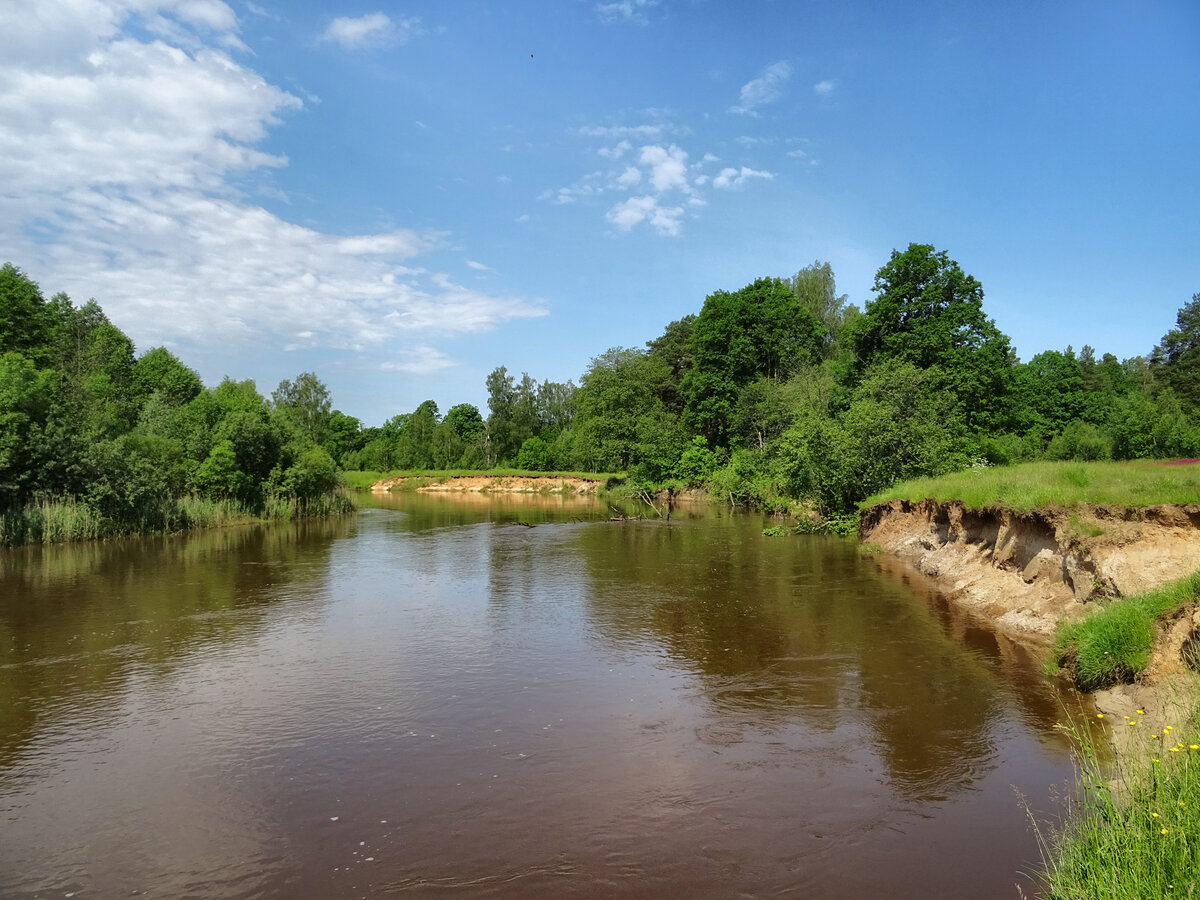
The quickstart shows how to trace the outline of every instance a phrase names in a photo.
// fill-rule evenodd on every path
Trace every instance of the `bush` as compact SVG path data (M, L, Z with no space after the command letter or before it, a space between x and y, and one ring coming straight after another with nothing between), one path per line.
M517 468L527 471L546 471L549 467L549 446L541 437L533 436L524 441L518 453Z

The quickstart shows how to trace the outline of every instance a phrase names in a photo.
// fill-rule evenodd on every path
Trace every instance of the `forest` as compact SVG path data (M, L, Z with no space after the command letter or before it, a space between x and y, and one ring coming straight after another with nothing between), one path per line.
M62 292L46 300L38 286L11 263L0 268L0 543L14 544L152 531L174 531L254 517L287 517L324 514L343 508L336 463L326 448L329 394L311 375L282 383L268 402L250 381L224 380L214 389L164 347L153 348L137 357L132 341L109 320L95 300L78 307Z
M763 277L736 291L715 290L696 313L672 322L641 348L613 347L592 358L576 385L515 376L503 365L486 377L488 416L466 402L442 412L431 399L372 428L332 407L329 391L311 371L281 383L268 400L250 382L227 379L212 389L164 347L140 354L93 300L77 308L63 293L44 300L39 288L11 263L0 269L0 507L10 522L42 503L76 503L116 530L153 530L188 524L184 500L228 503L260 512L273 503L301 513L333 495L340 469L373 471L517 468L530 471L621 472L642 488L702 486L724 501L786 511L802 505L825 517L851 514L861 500L899 480L1036 459L1118 460L1200 456L1200 293L1179 310L1176 323L1146 355L1122 360L1088 346L1042 351L1027 362L1018 361L1009 339L983 311L983 287L943 251L915 243L894 252L876 274L872 297L861 310L838 293L831 264L817 261L789 277Z
M737 291L712 292L697 313L672 322L642 348L613 347L593 358L576 385L514 377L503 365L487 376L488 417L469 405L454 406L442 420L432 400L375 428L360 429L333 451L346 469L516 468L626 473L638 485L705 486L723 500L781 510L803 503L824 516L852 513L858 502L899 480L1037 459L1090 460L1188 457L1200 455L1200 293L1180 309L1176 324L1148 354L1123 361L1088 346L1042 351L1027 362L1018 361L1009 339L983 311L983 285L931 245L911 244L877 270L873 297L861 310L838 293L831 265L817 261L788 278L761 278Z

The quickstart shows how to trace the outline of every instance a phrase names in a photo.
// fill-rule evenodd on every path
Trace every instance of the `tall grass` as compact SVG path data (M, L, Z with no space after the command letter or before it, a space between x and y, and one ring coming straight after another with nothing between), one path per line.
M304 502L288 497L270 497L260 504L248 505L234 500L197 497L165 498L124 519L108 518L86 503L72 499L41 499L24 507L0 512L0 546L74 542L148 533L172 533L244 524L266 520L288 520L305 517L326 517L346 514L354 507L345 495L335 494Z
M941 501L959 500L969 507L1002 505L1021 512L1037 508L1078 505L1082 503L1123 506L1144 506L1160 504L1183 504L1200 502L1200 464L1169 466L1150 461L1114 462L1057 462L1041 461L1013 466L974 468L935 478L916 479L898 484L863 501L862 507L894 499L920 500L930 498Z
M1194 708L1181 714L1179 728L1167 724L1155 731L1135 717L1111 726L1138 731L1124 752L1108 766L1102 763L1090 729L1076 725L1065 728L1076 741L1078 761L1077 793L1068 823L1058 835L1038 834L1042 842L1045 895L1050 900L1091 900L1096 897L1123 900L1170 897L1200 897L1200 727Z
M1109 601L1100 611L1084 620L1060 625L1053 648L1059 667L1067 671L1080 689L1089 692L1135 680L1146 668L1157 632L1157 621L1173 616L1189 604L1200 602L1200 570L1189 576L1147 592Z

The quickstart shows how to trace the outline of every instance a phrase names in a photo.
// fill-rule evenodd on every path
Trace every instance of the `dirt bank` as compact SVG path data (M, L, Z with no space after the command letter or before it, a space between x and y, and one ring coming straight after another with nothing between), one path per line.
M1092 506L1015 513L1005 508L966 509L961 502L894 501L865 510L860 521L859 540L901 558L935 581L957 604L991 621L1001 631L1024 639L1050 640L1059 619L1083 616L1089 603L1103 597L1136 593L1191 573L1200 565L1200 504L1135 508Z
M442 479L429 476L406 476L382 479L371 486L372 492L384 492L396 489L424 492L484 492L507 493L542 493L551 492L580 495L596 493L602 485L602 481L576 477L559 477L470 475L449 477Z

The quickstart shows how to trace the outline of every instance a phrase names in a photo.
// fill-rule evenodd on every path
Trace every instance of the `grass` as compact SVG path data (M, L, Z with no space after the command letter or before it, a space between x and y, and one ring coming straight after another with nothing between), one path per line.
M1039 834L1043 855L1045 897L1051 900L1080 900L1103 897L1118 900L1140 900L1152 897L1200 897L1200 726L1194 709L1181 716L1183 727L1166 726L1155 732L1143 726L1136 717L1111 727L1137 727L1142 731L1114 763L1102 765L1089 727L1074 725L1064 728L1076 742L1078 761L1077 794L1068 824L1056 835Z
M941 501L959 500L969 507L1003 505L1021 513L1037 508L1085 504L1127 506L1144 506L1160 504L1183 504L1200 502L1200 465L1169 466L1150 461L1080 463L1043 461L1003 467L975 468L936 478L926 478L900 483L863 501L861 508L895 499L915 501L930 498Z
M173 533L265 521L278 521L309 517L324 517L345 514L354 508L348 498L341 495L332 495L304 503L291 498L269 498L260 506L249 506L233 500L217 500L191 496L164 500L144 510L134 518L115 520L104 516L93 507L73 499L43 499L23 507L0 512L0 546L11 546L75 542L149 533Z
M1098 612L1085 620L1061 625L1056 636L1054 652L1058 666L1070 673L1079 689L1090 692L1121 683L1130 683L1144 671L1150 656L1160 620L1172 617L1189 604L1200 602L1200 571L1151 591L1110 601Z

